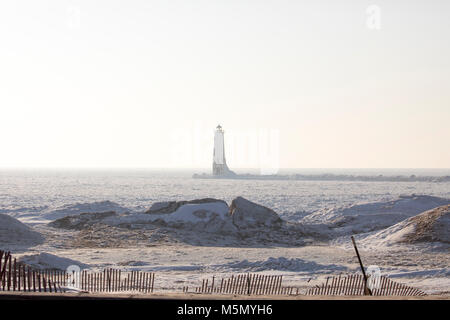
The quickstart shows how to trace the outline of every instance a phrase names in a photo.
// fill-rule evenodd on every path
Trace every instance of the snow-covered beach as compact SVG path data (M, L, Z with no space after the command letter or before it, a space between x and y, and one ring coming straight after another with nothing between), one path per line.
M199 180L190 178L191 172L108 172L104 171L66 172L5 171L0 173L0 249L10 250L25 263L35 267L64 269L73 262L87 269L100 270L106 267L157 272L157 286L162 292L179 291L184 286L194 286L206 278L227 276L239 273L282 274L286 284L306 289L325 280L329 276L359 272L359 266L350 241L350 235L355 235L366 266L375 265L380 267L382 274L431 294L447 294L450 290L449 220L450 186L448 182L417 181L413 182L303 181Z

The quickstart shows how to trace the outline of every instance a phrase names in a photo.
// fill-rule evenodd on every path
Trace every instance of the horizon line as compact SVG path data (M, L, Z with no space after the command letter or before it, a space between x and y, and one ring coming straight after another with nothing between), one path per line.
M97 166L79 166L81 167L73 166L0 166L0 170L19 170L23 169L30 170L102 170L171 170L175 171L178 170L212 170L208 167L155 167L111 166L112 167L104 166L103 167ZM282 167L277 170L450 170L450 167ZM232 170L261 170L257 167L236 167Z

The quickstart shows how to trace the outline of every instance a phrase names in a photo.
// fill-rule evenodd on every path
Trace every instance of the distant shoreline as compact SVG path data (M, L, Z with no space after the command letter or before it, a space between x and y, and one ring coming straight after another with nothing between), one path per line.
M404 175L394 175L390 176L384 175L371 175L373 176L359 175L333 174L303 174L269 175L247 174L223 175L216 176L209 174L203 173L201 174L195 174L191 177L194 179L217 179L250 180L279 180L302 181L350 181L373 182L450 182L450 176L422 176L412 175L408 176Z

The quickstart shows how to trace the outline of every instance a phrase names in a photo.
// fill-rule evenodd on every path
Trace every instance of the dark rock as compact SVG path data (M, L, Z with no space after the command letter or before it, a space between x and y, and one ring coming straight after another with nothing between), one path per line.
M157 202L155 203L150 207L151 208L144 213L149 214L155 214L170 213L174 212L180 207L183 205L188 204L199 204L206 203L221 202L226 204L227 205L225 201L217 199L211 198L205 198L201 199L197 199L188 201L177 201Z
M230 213L232 220L233 224L239 229L256 228L266 227L271 228L279 228L282 224L282 220L275 211L271 209L261 205L252 202L242 197L236 197L232 202L230 208Z

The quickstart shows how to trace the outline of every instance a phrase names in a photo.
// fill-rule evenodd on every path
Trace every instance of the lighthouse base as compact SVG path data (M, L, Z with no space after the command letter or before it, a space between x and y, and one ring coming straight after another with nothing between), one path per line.
M226 164L216 164L214 161L213 166L213 176L235 176L236 174L232 171L230 170Z

